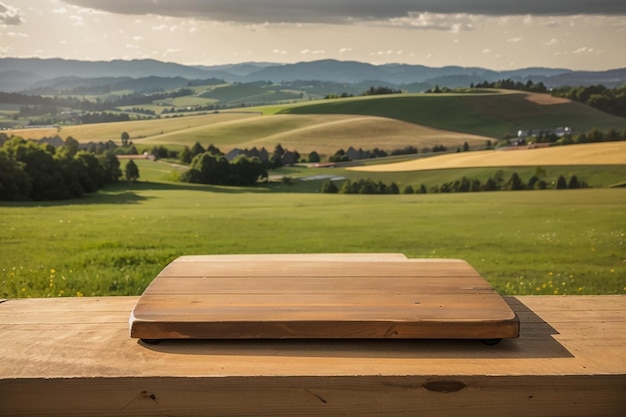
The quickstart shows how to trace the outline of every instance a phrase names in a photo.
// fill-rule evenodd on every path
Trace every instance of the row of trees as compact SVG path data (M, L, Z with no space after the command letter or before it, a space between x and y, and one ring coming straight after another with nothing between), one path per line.
M568 181L561 174L555 184L548 184L546 180L537 175L533 175L529 178L528 182L524 182L517 172L513 173L508 180L504 181L503 172L499 170L494 177L490 177L484 183L477 179L473 179L465 177L452 182L445 183L439 186L431 187L430 192L435 193L472 192L489 191L508 191L531 190L541 190L550 188L561 189L570 189L587 188L588 186L586 182L578 180L577 176L572 176ZM418 191L420 194L425 192L426 188L422 185Z
M594 86L562 87L553 89L552 95L565 98L583 103L607 113L622 117L626 117L626 85L614 88L608 88L603 85L592 85Z
M531 80L528 80L525 84L519 81L515 81L511 79L503 79L494 82L490 82L486 81L474 85L473 82L470 86L470 88L479 88L502 89L512 90L525 91L540 93L548 93L548 88L542 83L544 82L535 83Z
M356 181L347 180L343 182L341 188L338 188L334 181L326 181L322 187L322 193L362 194L399 194L399 186L393 181L389 186L381 181L376 181L369 179L360 179Z
M0 150L0 200L10 201L23 200L61 200L79 197L85 193L95 192L107 184L117 182L122 176L119 159L110 151L99 156L86 151L78 151L77 147L70 145L61 147L57 149L50 145L41 145L17 137L13 137L4 143ZM138 170L133 171L131 166L131 174L134 179L139 178Z
M568 180L561 174L555 184L549 184L535 173L527 182L523 181L516 171L505 181L503 171L498 171L494 176L489 178L484 182L464 176L458 180L431 187L430 190L423 184L416 189L409 185L402 190L404 194L448 193L465 192L498 191L537 190L550 188L559 189L576 189L589 187L587 183L578 179L575 174ZM369 179L361 179L356 181L345 180L340 188L334 181L326 181L322 186L321 193L362 194L397 194L401 191L394 181L389 185ZM541 176L543 170L539 169L538 172Z

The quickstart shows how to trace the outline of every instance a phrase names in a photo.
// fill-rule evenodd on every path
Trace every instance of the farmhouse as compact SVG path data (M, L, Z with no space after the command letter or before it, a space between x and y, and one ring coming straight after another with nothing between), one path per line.
M525 139L531 137L536 138L543 137L551 135L555 135L558 137L562 137L568 135L572 133L571 127L556 127L558 128L542 129L518 130L517 139Z

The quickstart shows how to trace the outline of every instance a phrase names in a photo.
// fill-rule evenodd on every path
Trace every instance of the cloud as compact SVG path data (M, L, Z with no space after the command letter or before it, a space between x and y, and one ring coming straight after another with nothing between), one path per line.
M67 3L121 14L148 15L146 14L248 23L276 22L325 23L353 23L358 21L385 20L409 17L413 13L488 15L494 16L523 15L626 15L626 2L622 0L538 0L512 1L490 0L389 0L382 2L378 0L327 0L305 1L280 0L133 0L63 0Z
M0 25L19 25L24 23L24 16L23 12L19 9L15 7L0 2Z
M410 12L407 17L395 18L389 19L388 22L393 26L401 26L410 28L423 29L450 31L457 33L461 31L466 31L471 30L475 27L473 23L475 19L473 16L466 14L451 14L431 13L427 12L423 13L418 13Z

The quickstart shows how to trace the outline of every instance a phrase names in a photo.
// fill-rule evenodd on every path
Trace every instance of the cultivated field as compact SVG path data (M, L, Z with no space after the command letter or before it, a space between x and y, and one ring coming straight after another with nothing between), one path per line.
M373 165L351 168L355 171L380 172L396 172L441 169L472 168L487 167L558 166L583 165L626 165L626 142L609 142L607 143L585 144L535 149L490 151L468 152L449 154L427 158L417 159L391 164Z
M135 145L147 147L162 145L173 147L191 146L197 141L205 146L212 144L227 152L234 148L264 147L271 151L279 142L284 148L305 154L315 150L324 156L351 147L366 149L380 148L387 151L412 146L419 149L439 144L455 150L466 142L473 147L483 147L487 140L500 139L507 133L515 135L519 129L536 129L569 126L580 133L596 128L604 131L615 129L622 131L626 126L624 119L603 113L581 104L543 94L507 92L483 94L407 94L310 101L293 104L266 106L192 116L166 118L154 120L71 126L63 126L58 130L54 128L17 130L7 133L35 139L59 134L62 138L71 136L81 142L114 140L119 143L122 132L128 132Z
M16 135L36 139L57 134L64 138L70 136L81 142L114 140L119 143L122 132L127 131L135 145L151 147L155 145L176 146L192 146L196 141L206 146L212 144L227 152L234 148L265 148L270 151L279 143L286 149L295 150L303 154L313 151L326 155L335 153L338 149L351 147L367 149L382 148L389 151L410 146L421 148L442 144L452 147L462 147L465 141L471 146L484 146L488 137L436 129L394 119L371 116L327 115L261 115L257 113L223 113L150 121L125 122L63 127L58 133L56 129L29 129L10 132Z

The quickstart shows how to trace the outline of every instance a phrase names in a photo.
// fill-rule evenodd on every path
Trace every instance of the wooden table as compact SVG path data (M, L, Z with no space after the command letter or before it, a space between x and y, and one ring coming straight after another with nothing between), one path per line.
M501 296L466 261L455 259L408 259L402 254L307 254L303 255L221 255L180 257L163 269L144 292L133 311L130 336L147 340L174 339L237 339L298 338L302 339L395 338L480 339L494 343L503 338L516 338L519 333L519 320Z
M521 336L490 347L471 340L170 340L151 346L129 337L128 318L139 297L19 299L0 302L0 416L296 416L344 415L367 416L622 416L626 407L626 295L607 296L521 296L504 298L521 321Z

